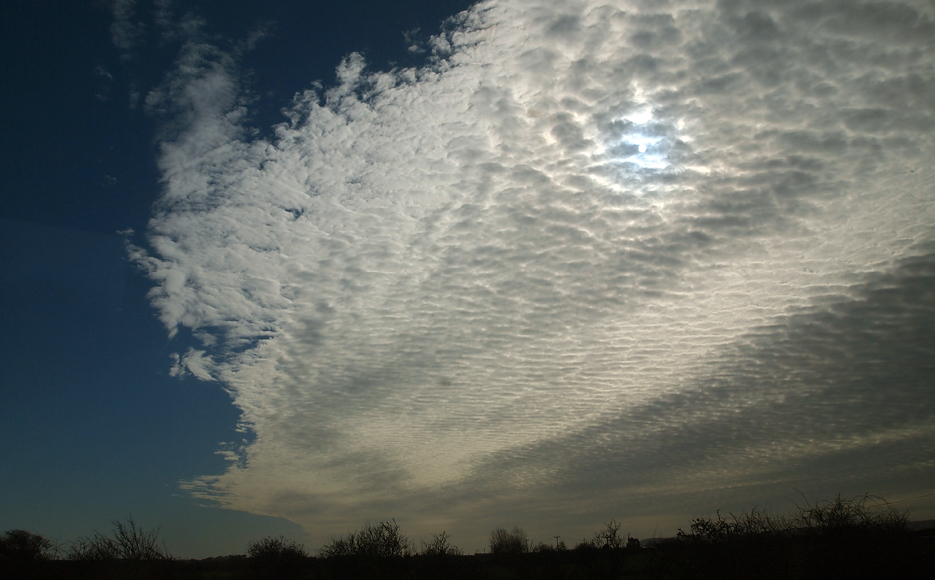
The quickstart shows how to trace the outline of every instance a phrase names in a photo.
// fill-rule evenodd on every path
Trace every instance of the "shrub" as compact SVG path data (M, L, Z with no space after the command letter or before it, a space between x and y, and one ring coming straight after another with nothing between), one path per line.
M540 542L535 546L531 549L535 553L547 553L558 552L568 550L564 542L557 540L555 545L549 544L544 542Z
M95 531L91 537L79 538L70 548L68 554L69 559L98 561L103 560L131 560L135 561L166 560L172 559L164 546L159 546L158 535L158 529L147 532L137 526L133 519L130 515L126 522L113 521L112 538Z
M848 500L838 495L834 500L807 505L792 516L772 514L756 508L738 515L730 514L726 520L718 511L716 519L694 518L688 532L678 529L678 538L697 543L712 543L767 536L801 535L826 536L848 531L852 532L859 531L900 532L906 530L907 514L899 512L878 498L863 496Z
M429 556L459 556L464 554L461 549L449 543L450 536L444 531L440 534L433 534L433 538L431 542L422 542L422 554Z
M576 550L611 549L616 549L627 548L634 549L640 547L639 540L627 534L626 539L618 533L622 525L612 518L604 528L596 532L591 540L585 539L576 545Z
M96 532L92 537L82 537L73 542L68 550L67 555L68 559L82 561L101 561L116 560L121 557L114 541Z
M530 542L526 533L523 529L515 526L509 533L506 529L498 528L491 532L490 541L490 552L493 554L516 554L530 552Z
M625 541L619 534L621 524L612 517L602 530L595 532L594 536L590 541L590 547L601 549L618 549L624 547Z
M356 556L356 538L357 532L351 532L346 536L332 539L331 543L322 547L319 551L319 556L326 558Z
M307 564L308 556L304 546L282 536L274 537L269 536L262 539L251 542L248 546L249 561L260 578L276 579L281 578L294 578L299 577L302 570Z
M688 532L679 529L677 542L672 553L676 576L700 578L787 578L791 577L846 578L910 577L913 565L918 559L911 542L907 541L906 516L880 500L869 495L846 500L838 495L834 500L810 504L791 515L777 515L756 509L725 518L718 512L716 518L694 518Z
M833 500L801 508L792 522L799 527L825 533L833 533L837 531L847 529L901 532L906 530L908 514L897 510L880 498L867 495L857 497L849 500L841 498L840 494Z
M593 541L596 547L604 549L618 549L624 546L625 540L619 534L621 524L614 519L612 517L603 530L596 532L594 536Z
M263 563L271 563L280 562L286 560L300 560L308 557L308 553L302 545L292 540L288 540L282 536L276 537L266 537L260 540L251 542L248 547L248 555L256 561Z
M43 536L23 530L9 530L0 536L0 561L13 562L30 562L54 559L57 555L56 550L52 542Z
M321 548L320 555L324 558L345 556L394 557L411 556L415 551L412 542L403 534L399 530L398 524L394 520L390 522L384 521L376 525L367 524L363 530L351 532L346 536L335 539L328 545Z

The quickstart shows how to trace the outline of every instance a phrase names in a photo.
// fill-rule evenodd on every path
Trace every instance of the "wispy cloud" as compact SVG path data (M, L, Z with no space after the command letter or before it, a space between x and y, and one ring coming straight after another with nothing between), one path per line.
M184 328L204 343L176 359L177 368L226 385L255 439L235 454L227 472L187 483L194 492L236 509L290 517L319 539L391 510L412 515L416 531L456 519L481 534L520 505L532 522L563 501L571 514L652 504L659 514L684 510L673 496L734 485L738 497L767 498L808 477L915 492L931 482L935 399L931 389L933 338L933 124L935 120L935 21L928 3L560 2L484 2L450 20L430 42L424 67L372 72L359 54L350 54L338 65L335 85L298 96L272 141L250 138L234 59L209 44L187 43L175 72L145 102L173 119L159 158L166 189L148 230L151 250L131 249L157 285L151 297L171 335ZM904 470L903 487L864 475L886 467Z

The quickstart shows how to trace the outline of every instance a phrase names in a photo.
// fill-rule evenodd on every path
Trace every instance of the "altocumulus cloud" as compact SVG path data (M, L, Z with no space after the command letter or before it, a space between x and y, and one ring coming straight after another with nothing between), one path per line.
M183 328L203 344L177 356L174 371L218 382L228 389L252 438L228 450L229 469L182 484L194 494L230 508L291 518L318 540L378 517L401 516L415 534L456 528L473 541L509 517L547 533L586 530L608 515L643 517L648 528L672 515L681 523L710 500L770 501L793 489L872 491L898 497L930 493L935 474L935 367L935 210L932 163L935 122L935 16L928 2L566 1L485 1L452 18L429 43L422 67L370 72L362 56L350 53L338 66L334 85L299 95L270 140L250 136L236 57L195 39L185 45L174 72L146 103L174 119L159 160L166 186L148 230L149 249L130 248L156 285L151 298L171 336Z

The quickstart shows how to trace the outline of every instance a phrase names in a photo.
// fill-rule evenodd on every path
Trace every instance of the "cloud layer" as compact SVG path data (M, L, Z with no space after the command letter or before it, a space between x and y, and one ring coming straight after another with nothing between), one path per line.
M283 516L303 524L314 541L360 525L365 519L396 516L417 533L460 528L470 544L506 517L570 534L596 517L686 517L706 508L701 498L774 499L795 485L819 492L856 489L901 497L930 492L935 456L935 394L932 390L935 314L935 210L932 167L935 120L935 16L924 2L612 2L485 1L445 23L423 68L370 71L361 55L351 53L338 65L333 87L298 95L272 140L251 138L235 60L211 45L189 41L167 81L145 101L174 119L160 158L166 188L149 227L149 249L130 248L156 284L151 298L170 334L189 331L202 345L179 355L175 369L228 388L252 437L229 449L229 470L184 484L192 492L234 509Z

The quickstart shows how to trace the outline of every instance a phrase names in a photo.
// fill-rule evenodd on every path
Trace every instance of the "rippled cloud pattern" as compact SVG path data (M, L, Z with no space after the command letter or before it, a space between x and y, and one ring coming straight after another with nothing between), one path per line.
M159 158L165 189L148 228L148 247L129 250L155 284L150 298L171 335L189 332L201 345L176 355L173 372L219 383L241 411L245 441L228 447L229 468L182 484L192 493L230 508L291 518L318 540L359 526L366 518L398 517L416 534L460 527L464 538L482 538L494 526L521 522L535 532L587 529L610 515L649 522L683 521L715 500L770 501L796 490L875 492L897 498L930 493L935 476L935 147L935 16L930 2L602 1L494 0L453 17L431 41L424 66L376 72L355 52L338 64L335 84L298 95L271 139L253 137L245 123L250 111L233 58L214 46L190 40L165 83L146 97L146 107L174 119Z

